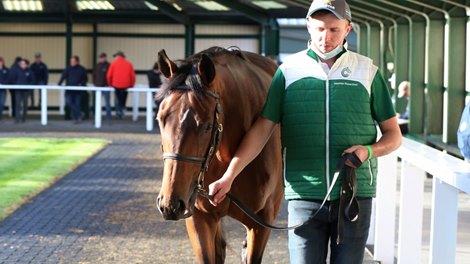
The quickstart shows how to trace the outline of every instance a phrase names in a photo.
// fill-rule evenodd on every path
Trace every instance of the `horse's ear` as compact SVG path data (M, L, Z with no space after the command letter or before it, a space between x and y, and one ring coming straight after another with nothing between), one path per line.
M158 58L157 60L160 70L165 77L168 78L175 74L178 68L176 64L172 61L169 58L166 53L164 49L163 49L158 52Z
M215 68L213 63L211 59L206 54L202 54L201 60L198 65L197 70L198 70L198 74L200 77L204 85L209 86L209 85L213 80L215 76Z

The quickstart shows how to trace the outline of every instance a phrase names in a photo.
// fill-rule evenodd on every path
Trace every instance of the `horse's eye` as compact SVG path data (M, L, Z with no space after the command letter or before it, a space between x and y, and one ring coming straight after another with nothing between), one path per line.
M207 123L205 126L204 131L206 132L210 132L212 129L212 124L211 123Z

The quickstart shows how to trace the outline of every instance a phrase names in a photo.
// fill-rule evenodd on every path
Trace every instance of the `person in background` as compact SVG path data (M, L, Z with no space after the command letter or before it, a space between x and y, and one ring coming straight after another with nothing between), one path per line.
M408 134L409 130L408 126L409 122L410 104L409 100L410 92L410 82L408 81L403 81L399 84L398 89L398 93L397 97L400 98L404 98L406 107L404 112L397 114L398 120L398 121L402 135L404 135Z
M36 85L46 85L48 84L48 80L49 74L47 65L42 61L42 58L41 53L37 52L35 55L35 60L30 66L31 71L34 73L36 80ZM32 91L31 96L31 105L35 107L34 98L34 91ZM41 93L39 89L39 98L37 106L40 106L41 102Z
M95 66L93 70L93 84L97 87L104 87L108 86L107 81L107 74L110 64L107 60L107 54L103 52L103 53L100 54L98 58L98 62ZM110 91L103 91L102 94L104 98L105 102L106 115L106 119L109 123L111 120L111 114L110 95Z
M125 111L128 92L127 89L134 87L135 83L135 73L133 65L126 59L124 54L121 50L112 55L116 58L114 60L110 65L107 75L107 81L108 85L115 88L115 93L116 97L115 104L116 112L118 119L122 119Z
M350 9L345 0L314 0L307 13L307 28L311 38L307 49L285 58L274 76L263 108L259 117L245 135L221 178L209 185L209 194L214 195L213 204L218 205L225 197L236 177L260 152L278 124L280 125L284 170L284 194L288 204L288 225L293 226L307 222L305 226L288 232L288 245L291 264L326 263L329 250L330 264L362 264L370 223L372 200L376 193L377 158L387 154L398 148L402 139L387 85L378 67L373 64L371 59L348 50L344 47L346 35L352 30ZM355 156L360 160L355 171L357 179L351 200L351 208L359 209L347 218L340 199L347 198L340 190L343 183L343 177L334 177L337 164L344 155ZM377 141L377 123L383 136ZM352 168L356 165L346 163Z
M399 114L398 113L398 118L408 120L409 118L409 106L410 86L410 82L408 81L402 81L399 86L398 88L399 90L398 94L398 98L404 98L405 101L406 99L406 108L404 112Z
M22 57L18 56L15 59L14 63L11 65L9 73L6 84L15 84L11 81L10 80L12 79L11 75L16 72L20 68L19 64L22 59ZM16 102L15 97L15 89L9 89L10 95L10 102L12 117L15 117L16 115L15 110L16 112L16 108L15 106Z
M461 154L466 162L470 162L470 103L467 103L464 108L461 115L459 125L457 132L457 144Z
M70 58L70 65L64 70L58 83L58 85L62 85L63 81L66 80L66 86L86 86L88 79L86 69L80 64L80 60L78 56L75 55ZM70 90L66 90L65 95L67 104L71 110L71 116L75 124L79 124L82 120L81 111L81 103L82 91Z
M149 88L160 88L160 87L162 83L161 77L161 73L157 62L155 62L152 68L147 74L149 84ZM158 112L160 102L159 101L155 101L156 107L156 112Z
M9 76L9 83L17 85L32 85L36 82L33 72L29 68L29 62L25 59L21 59L18 64L20 66L12 70ZM25 123L26 119L28 107L28 99L32 89L14 89L15 99L15 123L21 123L19 122Z
M9 69L5 66L4 59L3 57L0 57L0 85L5 83L6 85L9 72ZM6 89L0 89L0 121L2 120L6 94Z

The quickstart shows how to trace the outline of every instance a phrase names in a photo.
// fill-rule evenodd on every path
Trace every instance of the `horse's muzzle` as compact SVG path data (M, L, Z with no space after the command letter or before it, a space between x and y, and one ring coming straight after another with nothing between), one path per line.
M186 204L183 200L173 197L168 200L164 199L162 195L157 196L156 204L159 211L162 215L165 220L178 220L190 217L192 216L196 195L197 194L193 193L190 198L189 202L187 207Z

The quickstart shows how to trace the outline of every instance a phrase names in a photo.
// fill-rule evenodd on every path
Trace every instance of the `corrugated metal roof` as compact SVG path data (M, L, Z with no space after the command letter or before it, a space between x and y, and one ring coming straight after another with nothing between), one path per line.
M114 10L78 10L76 0L41 0L43 7L43 11L39 12L6 11L1 3L0 6L0 21L11 20L18 21L22 19L46 20L50 21L55 20L59 21L67 18L90 21L97 20L101 21L109 19L116 19L118 16L127 21L136 22L143 20L147 21L151 18L157 21L166 21L172 23L179 21L172 16L172 12L187 16L191 21L200 22L205 20L213 22L219 20L222 24L225 21L253 22L253 20L246 16L245 12L249 12L271 18L277 18L282 17L289 18L302 17L309 6L297 3L298 1L249 1L245 0L241 1L202 1L206 4L216 3L220 5L228 7L228 11L212 11L203 7L200 0L107 0L114 8ZM264 4L277 4L285 8L265 9L260 7ZM155 6L159 10L153 10L148 6ZM1 0L2 3L7 0ZM94 1L85 1L89 3Z
M40 0L43 6L43 12L10 12L5 10L2 4L0 4L0 21L63 21L68 20L86 22L124 21L131 22L146 22L187 23L258 23L263 20L277 18L303 18L312 0L274 0L270 1L252 0L216 0L212 1L194 0L106 0L115 10L78 10L76 2L86 0ZM437 13L429 6L447 10L451 10L459 5L467 5L468 0L426 1L428 6L419 5L410 1L398 0L385 1L381 0L347 0L351 7L354 21L354 13L358 14L359 21L369 21L367 16L379 14L394 18L398 18L402 14L412 17L417 14L406 10L415 10L428 14ZM206 8L211 5L226 6L228 11L211 11ZM0 0L2 2L13 0ZM14 0L18 1L28 1L26 0ZM85 2L94 2L88 0ZM398 7L407 7L403 9Z

